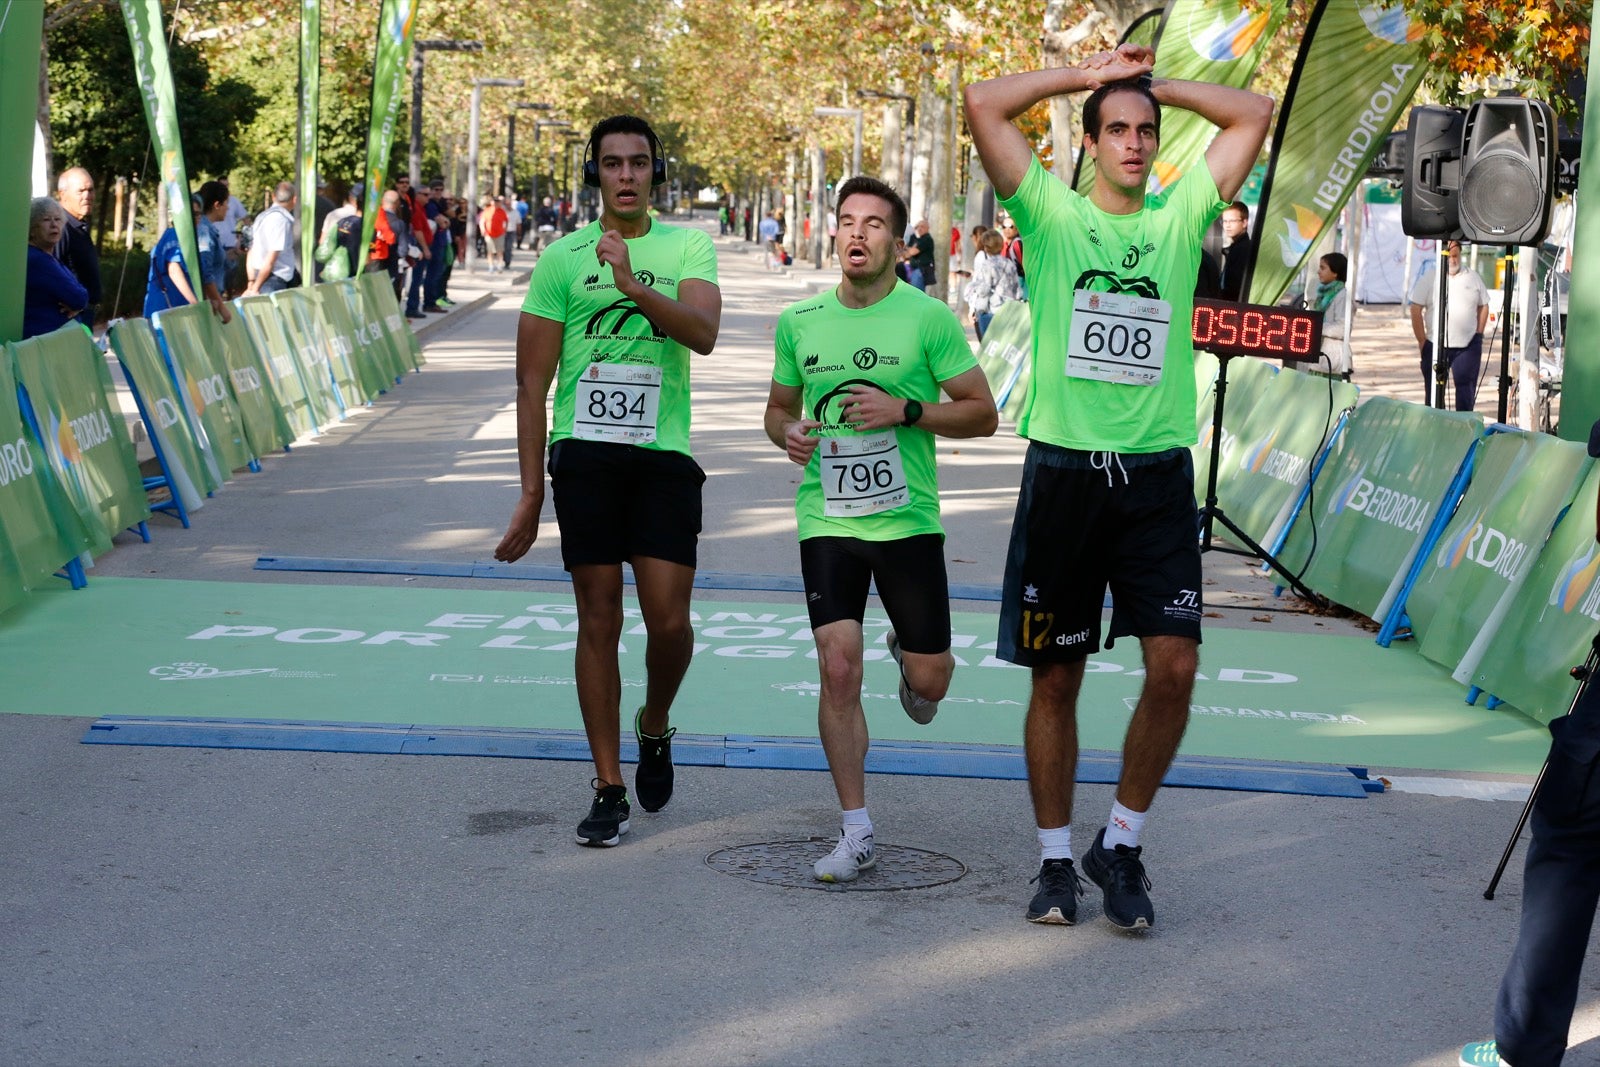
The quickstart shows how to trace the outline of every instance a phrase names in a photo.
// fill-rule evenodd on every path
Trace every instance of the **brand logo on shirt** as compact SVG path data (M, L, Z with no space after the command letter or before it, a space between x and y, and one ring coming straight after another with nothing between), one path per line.
M586 325L585 336L591 338L628 336L643 339L651 338L660 340L666 337L633 302L624 298L617 300L596 312L590 317ZM637 317L644 325L649 327L649 332L623 333L625 327Z
M1160 299L1159 287L1153 279L1143 276L1123 278L1109 271L1089 270L1081 274L1074 286L1075 290L1087 290L1093 292L1131 293L1153 299Z
M586 277L583 284L586 286L595 286L599 284L600 278L597 272Z
M817 353L805 357L803 361L803 368L810 369L815 367L819 364L820 357Z
M854 353L852 360L857 368L861 370L870 370L880 361L877 353L873 348L867 347L861 349Z

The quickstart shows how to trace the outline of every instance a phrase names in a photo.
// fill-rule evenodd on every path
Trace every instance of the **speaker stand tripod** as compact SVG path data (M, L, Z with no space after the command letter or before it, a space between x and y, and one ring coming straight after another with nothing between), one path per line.
M1216 399L1214 406L1210 461L1205 502L1199 513L1201 552L1217 551L1259 559L1274 569L1298 595L1318 605L1326 604L1326 599L1312 591L1280 561L1261 546L1228 517L1218 502L1217 490L1228 365L1232 356L1218 354L1219 366L1215 387ZM1213 537L1215 522L1221 522L1239 546L1214 542Z

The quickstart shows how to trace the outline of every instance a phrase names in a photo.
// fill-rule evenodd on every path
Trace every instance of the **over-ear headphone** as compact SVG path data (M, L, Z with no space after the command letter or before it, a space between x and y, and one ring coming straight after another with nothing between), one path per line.
M645 134L651 146L652 153L651 188L662 185L667 182L667 162L665 156L664 147L652 128L645 122ZM582 179L585 186L596 188L600 186L598 164L594 156L598 140L608 133L636 132L625 130L607 130L598 138L592 133L586 146L582 167Z

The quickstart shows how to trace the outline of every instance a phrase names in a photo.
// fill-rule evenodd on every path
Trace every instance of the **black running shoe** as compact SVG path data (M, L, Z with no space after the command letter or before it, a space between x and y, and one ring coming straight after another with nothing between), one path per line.
M656 812L662 809L671 798L674 781L674 770L671 758L671 740L677 728L669 728L665 734L658 737L644 734L641 728L643 706L636 712L635 731L639 749L639 755L636 773L636 794L645 812Z
M1152 928L1154 921L1153 907L1147 891L1151 886L1140 858L1143 848L1118 844L1112 851L1103 847L1104 831L1103 827L1083 859L1084 871L1104 892L1104 915L1114 925L1126 931Z
M595 794L589 814L578 824L576 840L580 845L595 847L613 847L619 843L621 835L629 830L630 806L625 785L609 785L596 778L591 782Z
M1038 883L1039 888L1029 905L1026 915L1028 921L1046 924L1071 925L1075 923L1078 897L1085 891L1082 879L1076 872L1071 858L1043 860L1039 874L1029 884Z

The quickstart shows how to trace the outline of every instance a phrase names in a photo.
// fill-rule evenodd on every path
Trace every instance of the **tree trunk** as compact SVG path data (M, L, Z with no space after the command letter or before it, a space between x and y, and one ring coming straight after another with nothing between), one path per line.
M1078 11L1078 5L1062 0L1048 0L1043 23L1042 49L1044 66L1053 68L1071 65L1077 48L1113 19L1103 10L1092 11L1070 26L1066 25L1067 18ZM1051 140L1053 151L1052 174L1064 181L1071 182L1076 142L1073 134L1074 116L1078 108L1071 96L1062 95L1049 101ZM1138 14L1136 10L1133 15L1118 24L1125 26ZM1137 4L1111 5L1144 8L1142 0ZM1107 5L1102 3L1097 5L1102 9Z
M940 102L935 90L931 72L925 72L920 80L917 93L918 120L915 132L915 144L910 185L909 209L911 223L927 217L933 159L935 132L940 123Z
M898 101L888 101L883 107L883 146L880 173L881 180L893 187L900 188L903 180L902 146L903 142L902 120L903 104Z
M930 164L928 203L929 232L933 239L935 260L932 278L925 280L928 295L943 299L947 298L949 263L949 242L952 225L953 204L950 177L950 104L943 96L933 95L928 121L933 139Z

